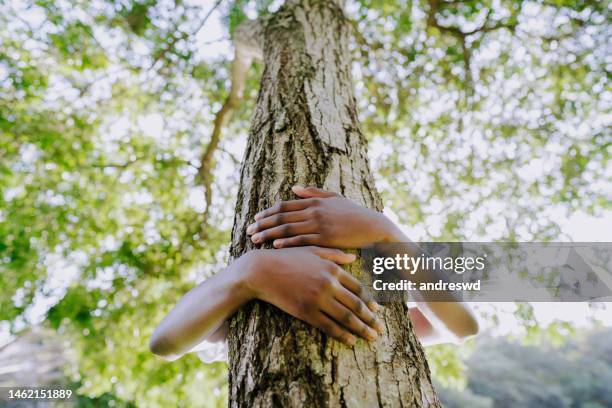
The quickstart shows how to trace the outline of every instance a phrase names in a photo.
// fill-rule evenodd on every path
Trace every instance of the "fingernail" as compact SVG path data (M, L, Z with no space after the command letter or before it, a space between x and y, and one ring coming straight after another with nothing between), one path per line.
M254 224L252 224L247 227L246 232L248 234L252 234L254 231Z
M262 237L258 234L256 234L251 237L252 242L256 243L260 243L259 242L261 238Z
M282 241L280 240L277 240L273 241L273 246L276 248L280 248L282 245Z
M381 320L376 319L374 325L375 328L378 333L383 333L384 329L384 327L380 321Z
M370 341L374 341L378 338L378 334L377 332L373 330L368 328L367 333L368 333L367 336Z
M347 344L349 346L354 346L354 345L356 342L356 338L353 336L347 336L345 339L345 344Z
M255 214L254 218L255 220L259 220L261 217L260 213L256 213L258 214Z
M378 312L379 310L379 305L374 301L368 301L367 304L368 308L374 313Z

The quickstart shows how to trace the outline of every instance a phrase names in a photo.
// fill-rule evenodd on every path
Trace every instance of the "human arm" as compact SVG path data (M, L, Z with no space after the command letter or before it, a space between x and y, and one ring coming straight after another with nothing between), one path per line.
M404 236L397 226L381 213L361 206L335 193L312 187L295 186L292 190L300 199L280 202L269 208L255 215L255 222L247 228L247 233L255 244L260 244L267 241L272 241L275 248L291 247L307 245L314 245L337 248L359 248L378 242L400 242Z
M350 345L355 344L355 334L372 341L382 329L373 312L374 305L361 298L361 288L358 281L338 265L353 262L354 256L335 249L311 247L277 250L254 250L235 260L224 270L197 286L185 295L157 327L150 340L151 351L170 360L178 358L197 344L213 336L225 321L244 304L253 299L263 300L300 319L324 331L331 336Z
M351 201L334 193L312 187L296 187L292 191L302 199L282 202L257 214L254 223L250 225L247 231L254 243L259 244L272 239L274 246L280 248L304 245L318 245L326 247L351 248L363 247L382 242L404 242L406 252L416 254L419 248L409 240L401 230L382 214L376 211L362 207ZM418 300L419 311L410 312L416 334L425 342L431 344L446 341L456 341L478 333L478 324L468 305L455 299L451 293L432 296L425 294ZM435 271L424 271L416 274L419 280L436 282L440 277Z

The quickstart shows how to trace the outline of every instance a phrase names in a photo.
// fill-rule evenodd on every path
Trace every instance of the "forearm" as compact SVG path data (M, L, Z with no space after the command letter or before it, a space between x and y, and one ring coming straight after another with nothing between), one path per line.
M461 302L417 302L418 308L410 308L410 314L415 332L423 344L427 346L436 344L447 343L457 343L470 336L475 335L478 331L478 324L469 307L465 304Z
M168 359L176 359L210 336L232 315L245 303L252 298L244 283L244 277L249 266L248 260L242 257L231 264L224 270L197 286L185 295L162 321L155 330L150 340L150 348L152 352Z
M478 329L478 324L468 305L460 301L455 294L450 292L437 291L435 292L420 292L417 301L420 309L411 309L410 313L416 333L423 343L429 345L459 340L477 333ZM421 250L418 245L410 241L406 235L395 225L390 226L386 225L386 243L404 243L402 250L412 256L418 256ZM435 270L420 269L409 278L418 284L425 282L436 282L440 280L447 280L445 275L439 271Z

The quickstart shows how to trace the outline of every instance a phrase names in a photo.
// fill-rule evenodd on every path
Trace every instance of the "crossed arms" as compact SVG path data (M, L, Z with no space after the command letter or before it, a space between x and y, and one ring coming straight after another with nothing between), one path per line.
M355 261L355 256L336 248L358 248L380 242L409 242L408 238L383 214L362 207L345 198L317 188L294 187L293 191L302 199L282 202L257 214L254 222L246 230L255 244L272 241L275 250L253 250L234 261L222 271L194 288L184 296L158 326L151 337L150 346L152 352L170 360L178 358L203 341L225 341L226 321L244 304L255 299L267 302L325 332L332 337L348 345L354 345L357 336L373 342L383 331L383 326L376 317L379 305L365 297L359 282L340 266ZM476 333L478 325L469 308L461 302L430 302L424 301L409 310L415 332L422 342L426 344L448 341L456 341Z

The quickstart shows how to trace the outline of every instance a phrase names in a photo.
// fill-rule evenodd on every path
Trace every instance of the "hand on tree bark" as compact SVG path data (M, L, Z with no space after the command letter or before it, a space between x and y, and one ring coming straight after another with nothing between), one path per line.
M266 241L273 240L274 247L278 248L311 245L340 248L358 248L378 242L403 241L408 240L391 221L381 213L358 205L351 201L335 193L326 191L315 187L306 187L294 186L293 191L301 200L283 201L255 215L255 222L247 228L247 234L251 235L251 240L256 244L260 244Z
M376 304L363 298L360 283L338 265L352 262L356 257L336 249L313 247L280 249L278 250L261 250L253 251L246 255L252 260L245 279L246 286L250 289L252 298L257 298L274 305L286 312L322 330L332 337L349 345L353 345L356 340L353 334L373 342L383 330L382 325L376 318L373 312L377 308Z

